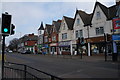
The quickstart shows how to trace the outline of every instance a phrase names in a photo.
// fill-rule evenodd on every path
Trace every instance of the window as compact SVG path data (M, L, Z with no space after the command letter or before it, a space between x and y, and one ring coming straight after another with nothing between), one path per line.
M42 31L40 29L39 33L42 34Z
M96 35L99 35L99 28L96 28Z
M76 31L76 38L78 38L78 31Z
M104 28L102 27L100 27L100 34L104 34Z
M52 36L52 41L56 41L56 36Z
M77 21L77 25L81 24L80 23L80 19L78 17Z
M98 19L102 18L101 17L99 10L96 14L96 18Z
M67 33L63 33L62 35L62 39L67 39Z
M65 22L63 25L63 30L65 30Z
M79 37L83 37L83 30L79 30Z
M77 30L76 33L76 38L83 37L83 30Z
M45 42L48 42L48 39L46 35L45 38Z
M96 35L99 35L104 34L104 28L102 27L98 27L100 28L96 28Z
M27 45L27 42L25 42L25 45Z

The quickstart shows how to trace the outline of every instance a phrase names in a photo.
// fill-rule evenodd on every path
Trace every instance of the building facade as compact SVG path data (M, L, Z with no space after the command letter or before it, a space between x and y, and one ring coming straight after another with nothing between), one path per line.
M38 30L38 40L37 45L38 49L38 53L42 53L42 49L44 45L43 41L44 41L43 37L44 31L43 22L41 22L41 24Z
M85 39L89 37L89 33L88 28L89 27L91 23L90 24L91 16L93 14L88 14L85 12L80 10L76 10L75 19L73 27L74 32L73 30L74 34L72 35L74 35L72 43L74 47L73 48L73 53L74 53L77 46L77 42L78 38L82 38L83 37ZM87 55L87 50L88 52L87 48L88 48L86 41L84 39L85 46L84 44L83 51L84 49L83 53Z
M72 55L73 53L72 49L72 45L73 31L73 25L74 19L72 18L68 18L70 17L63 16L60 28L59 33L59 44L58 44L59 46L59 50L60 54L64 54L62 55L67 54Z
M109 8L98 2L96 2L94 7L93 14L91 20L91 24L92 24L90 28L89 26L89 38L87 40L88 43L90 43L90 50L91 54L101 54L103 53L104 55L105 47L105 42L106 38L107 38L107 42L109 42L111 43L107 45L107 52L109 53L113 52L110 50L112 49L111 38L113 28L112 25L112 19L114 15L114 13L112 13L112 10L116 10L113 8L116 6L109 7ZM109 34L110 36L109 40L108 38L106 36L106 34Z
M20 41L18 47L18 51L23 51L28 50L32 52L33 53L37 53L37 46L36 48L37 44L38 36L33 34L34 33L25 35L18 40Z
M51 54L59 54L58 42L58 38L59 34L58 36L61 23L61 20L57 20L59 21L53 21L52 25L50 39L51 37L50 50L51 48L50 52L51 50Z
M52 25L46 24L46 26L44 32L44 45L43 50L44 54L50 54L51 53L50 49L51 51L50 47L51 39L50 35L51 33Z

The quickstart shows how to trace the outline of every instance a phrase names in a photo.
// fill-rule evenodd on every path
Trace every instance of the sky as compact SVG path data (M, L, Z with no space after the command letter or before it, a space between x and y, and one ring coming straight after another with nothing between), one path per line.
M32 33L36 34L39 32L37 31L41 23L42 20L45 27L45 24L52 24L52 21L55 20L62 19L63 16L74 17L76 9L81 10L82 10L88 13L92 13L96 0L5 0L0 0L1 1L0 6L0 13L8 12L8 13L12 15L12 25L13 23L16 27L15 28L15 34L10 36L6 38L6 44L8 45L10 40L12 40L14 38L19 38L26 34L30 34ZM107 7L111 6L115 4L115 0L97 0L98 1L103 4L107 6ZM0 16L1 18L1 14Z

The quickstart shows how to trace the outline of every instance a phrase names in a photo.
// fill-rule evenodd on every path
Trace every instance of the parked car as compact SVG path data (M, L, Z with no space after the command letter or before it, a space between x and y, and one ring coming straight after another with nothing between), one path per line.
M7 52L11 53L14 51L10 50Z
M29 50L25 50L20 53L22 54L31 54L31 51Z

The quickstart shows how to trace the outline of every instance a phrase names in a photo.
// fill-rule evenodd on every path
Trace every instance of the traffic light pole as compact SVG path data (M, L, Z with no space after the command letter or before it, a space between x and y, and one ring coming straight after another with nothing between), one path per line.
M107 61L107 45L106 38L106 34L104 32L104 36L105 48L105 61Z
M5 36L7 35L3 35L2 48L2 80L4 79L4 52L5 48L4 50L5 46Z

